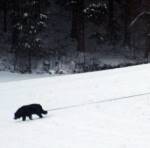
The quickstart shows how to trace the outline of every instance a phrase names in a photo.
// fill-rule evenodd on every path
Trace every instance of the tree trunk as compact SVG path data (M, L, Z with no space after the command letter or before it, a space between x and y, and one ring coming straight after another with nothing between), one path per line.
M74 1L77 3L72 4L72 22L71 35L72 38L77 39L77 28L78 14L78 8L77 1Z
M78 45L78 51L86 52L85 51L85 26L84 22L85 24L84 19L84 12L83 14L84 6L84 0L78 0L78 14L77 29L77 33L78 39L77 37Z
M84 33L85 29L84 22L85 24L84 19L84 12L83 14L84 6L84 0L76 0L72 7L72 24L71 33L71 37L77 40L77 50L80 51L84 52L85 50L85 38Z
M7 1L5 0L3 2L3 24L4 28L3 26L4 32L7 32Z
M108 22L109 20L108 25L109 35L109 39L111 44L114 44L114 0L108 0L109 14L109 18Z
M126 0L124 6L124 45L130 47L131 47L131 35L129 30L128 27L131 21L131 14L130 10L131 8L130 4L130 0Z

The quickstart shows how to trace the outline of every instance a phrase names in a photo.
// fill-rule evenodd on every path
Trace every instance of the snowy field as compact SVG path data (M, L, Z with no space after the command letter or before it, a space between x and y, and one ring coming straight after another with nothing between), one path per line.
M146 93L150 92L150 64L144 65L105 71L81 74L61 76L55 77L26 75L21 77L17 74L0 73L0 95L1 99L0 108L0 147L3 148L76 148L150 148L150 95ZM51 109L60 108L60 110L56 110L49 112L49 114L42 119L38 119L38 117L34 116L35 120L23 122L19 120L14 122L13 115L17 108L24 104L28 104L30 103L41 103L45 109L49 110ZM143 94L139 96L138 94Z
M17 81L24 80L35 79L43 77L47 77L49 75L47 74L41 74L43 75L37 74L31 74L33 75L29 74L23 74L23 75L16 73L4 72L0 72L0 84L2 82L6 82Z

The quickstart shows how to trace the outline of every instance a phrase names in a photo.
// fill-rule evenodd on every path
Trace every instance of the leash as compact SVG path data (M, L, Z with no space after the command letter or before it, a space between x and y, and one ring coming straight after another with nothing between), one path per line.
M150 92L145 92L147 93L144 93L132 95L122 97L116 98L107 99L106 101L106 99L95 101L94 101L87 103L73 105L61 107L54 108L47 110L49 112L63 110L77 108L90 105L99 104L111 102L125 100L131 98L142 96L150 95Z

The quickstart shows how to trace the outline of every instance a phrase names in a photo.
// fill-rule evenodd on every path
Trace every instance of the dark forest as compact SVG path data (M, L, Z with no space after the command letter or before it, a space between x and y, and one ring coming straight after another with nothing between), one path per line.
M0 14L1 18L0 27L0 70L8 70L13 72L30 73L35 72L42 73L44 72L52 74L77 73L121 67L145 63L149 62L150 42L150 1L146 0L70 0L0 0Z

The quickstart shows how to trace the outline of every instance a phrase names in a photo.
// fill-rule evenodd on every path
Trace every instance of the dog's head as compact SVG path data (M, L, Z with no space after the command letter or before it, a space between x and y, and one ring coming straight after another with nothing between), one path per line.
M14 115L14 118L15 120L20 118L21 116L17 111Z

